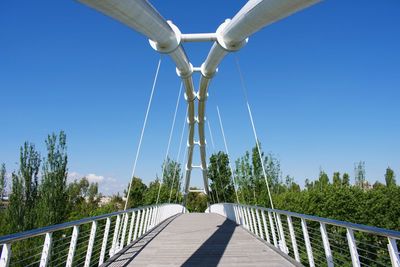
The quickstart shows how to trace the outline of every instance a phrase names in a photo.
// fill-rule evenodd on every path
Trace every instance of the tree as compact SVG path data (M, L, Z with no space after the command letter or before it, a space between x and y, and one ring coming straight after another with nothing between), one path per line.
M176 192L180 190L181 186L180 180L181 172L181 165L177 162L173 160L172 160L168 157L166 161L163 164L162 168L164 172L163 175L163 182L162 187L166 187L163 190L168 192L168 198L169 199L165 200L169 202L174 199L171 197L175 196Z
M227 154L221 151L216 154L213 154L210 158L210 163L208 169L208 178L211 182L211 186L212 192L218 191L219 195L223 195L226 202L235 202L236 200L235 191L232 180L232 174L229 165L229 158Z
M350 179L349 175L350 174L344 173L342 177L342 183L344 187L346 187L350 186Z
M396 186L396 183L394 171L389 167L387 167L385 175L385 179L386 185L387 187L391 187Z
M42 170L42 178L40 187L39 218L39 225L44 226L64 222L68 216L68 210L65 208L68 207L67 176L68 172L67 167L68 159L67 155L66 138L65 132L61 131L58 136L56 134L48 135L46 142L47 152L47 158L45 158Z
M357 163L356 163L354 168L355 174L355 185L361 188L365 189L366 185L366 181L365 166L365 162L361 161Z
M0 202L2 201L5 194L5 192L7 185L6 168L4 163L3 163L0 168Z
M141 179L135 176L132 180L131 190L130 190L128 198L129 199L127 207L132 208L138 207L144 205L145 201L145 193L146 195L147 186L143 183Z
M341 187L342 185L342 181L340 177L340 172L334 172L333 175L333 185L336 187Z
M19 171L12 173L12 187L9 199L9 205L7 209L7 224L9 228L9 232L12 233L28 230L36 227L37 216L36 205L38 198L38 176L40 165L40 155L36 150L34 145L27 142L26 141L20 151Z

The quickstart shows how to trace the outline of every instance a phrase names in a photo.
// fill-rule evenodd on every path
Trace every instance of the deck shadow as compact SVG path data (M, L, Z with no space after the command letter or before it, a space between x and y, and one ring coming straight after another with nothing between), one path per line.
M237 225L227 218L222 224L218 226L218 230L213 233L188 259L181 265L185 267L194 266L217 266L221 259L229 243Z

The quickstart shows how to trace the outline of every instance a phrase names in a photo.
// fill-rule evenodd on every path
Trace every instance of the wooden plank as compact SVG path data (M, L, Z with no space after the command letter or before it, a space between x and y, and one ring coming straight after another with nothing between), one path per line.
M184 214L171 221L166 223L161 230L153 232L128 248L111 262L106 263L106 266L223 266L293 266L293 264L255 237L233 222L222 217L216 214L194 213Z

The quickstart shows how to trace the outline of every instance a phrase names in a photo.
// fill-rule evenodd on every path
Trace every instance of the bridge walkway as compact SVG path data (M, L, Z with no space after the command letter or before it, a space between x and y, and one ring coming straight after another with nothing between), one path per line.
M104 264L104 266L189 266L272 266L276 267L287 266L295 266L294 263L262 241L231 221L217 214L209 213L191 213L176 216L167 220L137 242L125 248Z

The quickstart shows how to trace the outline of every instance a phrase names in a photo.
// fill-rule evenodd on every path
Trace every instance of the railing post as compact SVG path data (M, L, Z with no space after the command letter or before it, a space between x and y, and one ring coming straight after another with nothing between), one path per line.
M270 240L269 232L268 227L265 216L265 214L264 210L261 210L261 212L263 223L264 228L265 232L266 239L268 243L271 243Z
M108 237L111 224L111 220L112 219L108 218L106 220L105 232L104 233L101 250L99 260L99 266L104 263L104 259L107 246Z
M292 219L290 216L287 216L287 220L290 234L291 238L291 241L294 253L295 259L298 262L300 262L300 258L297 245L295 233L293 226Z
M144 221L143 234L147 232L148 219L149 219L150 208L149 208L147 209L146 210L145 219Z
M79 232L79 226L75 225L73 228L72 236L71 238L69 250L66 265L66 267L72 267L74 255L75 255L76 246L78 238Z
M246 211L249 223L250 230L253 234L254 232L252 219L250 214L250 210L247 206L246 209Z
M131 216L131 220L130 225L128 237L127 244L130 244L132 241L133 230L135 217L135 212L133 211Z
M142 215L140 219L140 224L139 228L138 237L141 237L142 236L142 232L143 228L144 219L146 212L144 208L142 211Z
M243 206L241 206L241 211L243 223L245 229L249 229L248 221L246 215L245 210Z
M124 218L124 223L122 231L121 240L119 244L119 248L118 248L119 250L123 248L124 246L126 233L128 225L129 219L129 215L126 211L126 214L125 212L123 216Z
M301 224L303 232L303 234L305 242L307 254L309 262L310 267L314 267L315 266L314 262L313 253L310 241L307 227L307 223L306 223L305 219L302 218L301 220Z
M146 232L151 228L151 224L152 220L153 212L154 207L150 207L149 212L148 220L147 221Z
M253 228L254 232L253 232L257 237L258 235L258 233L257 224L254 212L254 208L250 208L251 217L253 222Z
M139 210L138 209L136 216L135 230L134 231L133 241L137 239L138 235L139 224L140 220L141 211Z
M8 267L9 265L10 260L11 256L11 243L7 243L9 244L3 244L3 246L0 261L0 267Z
M119 229L121 219L120 215L117 215L116 222L114 230L113 240L112 241L112 245L110 251L110 256L113 256L115 254L117 245Z
M360 264L359 257L353 231L351 228L346 228L346 234L348 242L348 244L351 256L352 262L353 267L357 267L361 266Z
M396 267L400 267L400 259L399 252L397 247L396 240L388 237L388 247L389 253L391 260L392 266Z
M274 246L278 248L278 246L275 230L274 223L273 221L271 212L268 212L269 221L271 229L273 240Z
M261 222L259 214L258 209L255 209L256 217L258 225L259 233L259 237L262 239L264 239L263 231L262 229Z
M95 239L97 227L97 221L93 221L92 224L89 240L88 245L85 261L84 267L89 267L90 265L91 258L93 249L93 247Z
M320 223L320 230L324 248L328 267L333 267L334 265L333 258L330 246L329 239L325 224L321 222Z
M289 253L288 248L286 244L285 235L283 229L282 220L281 222L280 214L276 213L275 213L278 224L278 228L280 235L281 239L279 243L279 244L281 251L282 251L287 254Z
M51 252L52 238L52 233L46 233L45 240L43 247L42 254L41 253L41 258L39 267L45 267L47 266L49 257Z

